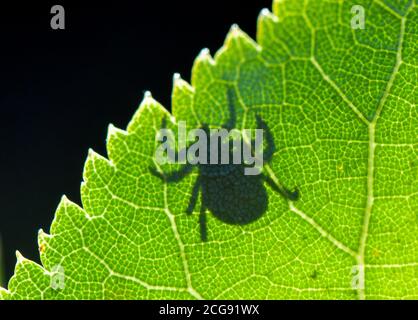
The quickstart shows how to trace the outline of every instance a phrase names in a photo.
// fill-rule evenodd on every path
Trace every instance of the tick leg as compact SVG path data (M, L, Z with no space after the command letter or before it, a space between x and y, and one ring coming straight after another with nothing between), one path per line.
M186 149L181 149L183 150L178 151L174 149L169 145L166 147L169 149L167 153L167 155L172 163L180 162L180 160L182 160L183 162L184 159L180 159L180 153L182 156L182 158L185 158L187 154L186 151Z
M202 203L199 219L200 228L201 240L204 242L208 241L207 240L207 229L206 212L206 208Z
M229 111L229 119L226 123L221 126L229 131L230 131L236 127L236 112L235 108L234 99L235 96L232 88L228 88L227 95L227 99Z
M188 207L186 213L190 216L193 212L195 208L197 201L199 193L200 187L200 178L198 177L193 187L192 193Z
M154 168L151 167L150 170L153 175L159 178L168 182L169 183L179 182L180 181L187 176L191 172L193 168L191 164L185 164L181 169L177 171L171 172L169 174L165 174L161 173Z
M277 183L270 178L269 176L263 175L263 178L272 189L277 192L281 194L282 196L291 201L295 201L298 200L299 196L299 192L296 188L293 192L287 189L282 185Z
M276 150L276 148L273 136L270 129L267 125L265 121L258 115L256 115L257 125L258 129L263 129L267 143L266 149L264 150L263 154L263 158L264 162L270 162Z
M185 148L179 151L176 150L172 148L172 147L169 143L167 146L168 150L167 155L172 162L175 163L181 160L179 154L181 154L183 158L187 153ZM165 117L162 119L161 128L163 129L167 129L167 120ZM163 141L164 144L167 141Z
M167 155L172 163L175 163L180 162L185 160L187 156L187 150L188 149L184 148L179 151L176 151L178 150L172 148L172 146L168 144L167 148L169 149L167 153ZM181 159L180 157L181 154Z

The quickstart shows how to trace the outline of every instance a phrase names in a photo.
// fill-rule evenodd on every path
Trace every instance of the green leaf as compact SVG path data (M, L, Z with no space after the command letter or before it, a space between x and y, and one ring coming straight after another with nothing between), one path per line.
M179 182L168 183L152 174L150 167L166 174L179 166L155 166L156 133L165 117L170 128L175 128L172 117L148 93L125 132L110 126L107 142L108 159L90 151L86 164L81 192L83 209L63 197L49 234L39 232L39 242L42 266L26 259L19 254L15 274L6 290L0 290L0 297L7 299L190 299L351 299L418 298L418 114L416 106L418 95L418 8L413 0L340 1L274 1L273 14L263 9L258 22L257 44L234 25L223 47L213 59L205 49L194 63L191 85L176 76L174 82L172 109L175 120L187 121L188 128L198 128L205 122L217 127L229 119L228 88L232 88L238 128L256 128L255 116L260 115L271 129L277 149L271 161L264 166L263 175L270 177L277 186L297 187L301 196L295 201L288 200L266 183L261 187L268 191L268 209L256 220L244 225L230 225L207 213L207 241L201 241L199 221L200 197L193 215L186 214L194 183L198 175L197 169ZM366 20L365 29L351 29L351 7L360 3L365 8ZM62 267L66 288L51 285L58 275L56 266ZM216 192L228 194L228 186L220 184ZM252 185L241 201L248 201Z

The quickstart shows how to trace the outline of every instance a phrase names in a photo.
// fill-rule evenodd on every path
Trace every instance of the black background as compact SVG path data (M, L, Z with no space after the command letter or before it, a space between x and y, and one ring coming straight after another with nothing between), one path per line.
M116 319L121 317L121 313L133 315L140 319L186 319L186 316L176 315L168 316L159 314L161 309L167 306L182 307L193 307L202 311L199 313L195 312L187 319L252 319L277 319L284 318L289 314L294 318L308 318L335 319L337 315L343 314L349 319L357 319L361 313L364 317L370 316L376 318L386 317L397 318L405 318L416 311L417 301L352 301L306 301L277 301L262 300L256 301L244 300L236 301L232 300L224 301L220 300L212 301L152 301L141 300L137 301L20 301L6 301L2 303L2 312L6 311L15 312L18 306L20 315L27 315L33 317L34 314L44 314L47 309L49 313L60 314L65 310L66 317L79 317L87 312L94 312L95 316L105 316L114 315ZM204 305L215 306L214 310L221 305L259 305L258 310L259 314L247 315L240 314L224 315L215 314L205 315L201 312L207 309Z
M20 250L25 257L38 261L37 231L40 227L48 231L56 208L63 193L80 205L79 190L84 162L89 147L106 156L105 139L109 122L124 129L138 106L145 90L150 90L155 98L169 109L173 73L178 72L188 81L193 61L202 48L208 47L213 53L220 48L231 25L236 23L251 36L255 37L257 16L262 8L271 8L271 0L243 1L239 0L183 1L85 1L73 1L47 1L20 1L12 5L1 2L0 7L0 229L4 253L0 260L5 266L7 280L12 274L16 259L14 250ZM66 15L66 30L55 31L50 28L50 8L56 4L64 5Z

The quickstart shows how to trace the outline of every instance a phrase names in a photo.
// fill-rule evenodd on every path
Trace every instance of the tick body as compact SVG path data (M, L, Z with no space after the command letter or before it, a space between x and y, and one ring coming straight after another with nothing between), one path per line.
M202 241L207 241L207 222L206 215L208 211L221 221L233 225L246 225L258 219L268 210L268 194L265 186L265 182L274 190L291 201L298 200L298 190L291 192L276 183L268 176L262 173L255 175L246 175L245 171L248 165L244 163L238 164L231 163L225 164L193 164L187 163L179 171L171 172L167 174L151 168L151 173L168 183L177 183L193 171L194 167L197 167L198 175L192 189L189 204L186 212L190 215L194 212L200 194L201 194L200 215L200 231ZM262 150L263 162L266 163L270 162L276 150L274 140L270 130L262 118L256 114L257 127L265 133L266 148ZM234 129L236 124L236 117L232 91L228 90L228 95L230 119L221 127L228 130ZM231 160L233 157L233 141L224 141L218 145L220 151L227 143ZM202 128L210 137L210 131L208 126L204 124ZM211 145L208 145L206 149L210 158ZM212 143L212 139L208 139L208 144ZM254 140L249 143L254 144Z

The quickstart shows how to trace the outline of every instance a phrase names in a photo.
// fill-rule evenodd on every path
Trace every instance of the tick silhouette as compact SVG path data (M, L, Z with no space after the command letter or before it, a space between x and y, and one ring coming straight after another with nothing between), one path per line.
M216 218L228 224L235 225L246 225L260 218L266 211L268 207L268 195L264 183L268 184L274 190L286 198L293 201L297 200L299 195L297 190L292 192L275 182L268 176L262 173L258 175L245 175L245 169L250 166L244 163L238 164L198 164L194 165L187 163L178 171L167 173L160 172L153 168L150 168L151 173L168 183L178 183L197 167L198 176L192 189L192 193L186 213L190 215L194 212L200 192L201 196L201 202L199 220L201 237L201 241L207 241L207 225L206 212L210 211ZM258 114L256 118L258 128L263 130L266 141L266 147L263 151L263 159L264 163L270 162L276 150L275 144L271 131L263 119ZM236 114L234 106L232 92L228 90L228 96L230 119L221 127L229 131L235 128L236 122ZM228 143L230 160L233 156L233 146L232 141L222 141L217 144L220 152L223 144ZM207 159L210 159L210 144L211 139L207 139ZM203 124L202 128L210 137L210 130L207 124ZM165 119L163 119L163 129L165 126ZM174 154L178 160L178 153ZM250 141L253 146L255 141Z

